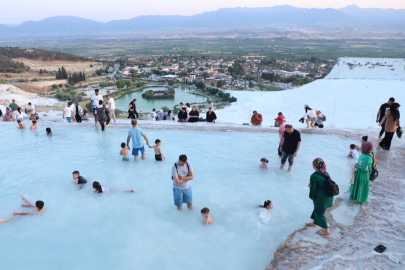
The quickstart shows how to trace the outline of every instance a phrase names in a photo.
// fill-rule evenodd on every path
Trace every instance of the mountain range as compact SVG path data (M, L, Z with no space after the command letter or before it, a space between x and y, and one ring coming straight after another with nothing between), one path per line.
M356 5L352 5L338 9L297 8L292 6L285 5L271 7L249 8L223 8L218 10L190 16L162 16L158 15L148 16L140 16L127 20L115 20L104 23L72 16L59 16L47 18L39 21L27 21L16 26L0 25L0 35L6 37L33 36L60 36L83 35L116 34L122 34L134 32L178 30L185 29L209 29L213 30L222 28L257 27L280 25L323 26L369 26L373 27L377 26L404 30L405 26L405 9L360 8Z

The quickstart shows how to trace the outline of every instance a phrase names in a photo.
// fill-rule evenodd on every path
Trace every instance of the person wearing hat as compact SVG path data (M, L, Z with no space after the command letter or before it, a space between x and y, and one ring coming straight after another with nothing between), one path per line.
M217 118L216 114L213 111L212 107L209 107L209 109L207 113L206 114L206 122L215 123L215 122Z
M278 117L274 119L275 121L274 127L275 125L275 127L279 127L284 120L284 117L282 113L280 111L278 114Z
M96 112L97 108L99 108L100 104L99 102L100 100L103 101L103 97L99 93L99 89L95 89L95 93L91 96L92 106L92 110L95 120L95 125L97 128L97 116L95 112Z

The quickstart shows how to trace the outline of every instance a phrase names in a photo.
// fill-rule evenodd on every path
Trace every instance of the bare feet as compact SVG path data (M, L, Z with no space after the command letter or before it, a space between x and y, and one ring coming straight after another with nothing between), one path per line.
M304 224L307 226L313 227L316 227L316 225L312 222L308 223Z
M4 222L11 221L11 219L0 219L0 223Z
M330 235L330 233L329 229L321 229L317 231L318 234L323 236L328 235Z
M182 206L177 206L177 210L182 210Z
M136 190L132 189L128 192L136 192Z
M193 205L191 204L189 204L187 205L188 209L193 209Z

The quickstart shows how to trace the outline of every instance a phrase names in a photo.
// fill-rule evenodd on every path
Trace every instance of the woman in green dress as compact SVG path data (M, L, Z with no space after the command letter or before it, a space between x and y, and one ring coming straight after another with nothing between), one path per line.
M331 197L326 196L324 189L325 189L325 180L330 177L326 170L326 163L320 158L318 158L313 161L313 167L315 171L310 178L310 183L308 186L310 189L309 197L313 200L314 205L314 209L311 218L314 221L305 225L310 226L319 226L322 228L316 232L321 235L330 235L330 231L327 224L327 220L325 214L326 209L333 205L333 196Z
M369 190L369 184L370 174L372 170L373 166L375 162L375 156L373 152L373 144L370 142L363 142L361 147L362 151L362 155L359 158L357 164L357 170L354 178L354 182L351 186L350 191L350 198L356 201L356 202L363 203L367 202L368 198Z

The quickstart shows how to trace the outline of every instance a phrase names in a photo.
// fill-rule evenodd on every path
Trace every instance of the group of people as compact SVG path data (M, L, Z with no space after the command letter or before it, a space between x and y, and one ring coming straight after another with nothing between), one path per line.
M99 89L95 89L95 93L91 96L92 111L94 116L95 122L95 127L97 127L97 121L100 125L103 131L108 128L109 123L113 118L115 123L116 121L115 110L116 109L115 104L115 100L109 95L105 96L107 97L107 105L105 105L102 95L99 93Z
M400 111L399 113L400 104L395 102L395 98L391 97L388 102L381 105L379 110L377 116L376 122L381 126L381 130L379 134L379 145L382 149L386 150L390 150L392 140L397 129L400 128ZM384 138L381 136L385 134Z
M22 121L24 117L24 115L27 115L30 120L38 120L39 118L38 114L37 114L35 106L30 102L29 101L28 106L23 112L21 107L17 104L15 99L12 99L12 101L6 109L6 111L3 117L3 122L15 122Z
M180 109L177 115L177 122L199 122L203 121L205 122L216 123L217 117L211 106L206 113L206 119L200 118L200 113L196 106L191 107L189 103L186 103L186 107L181 101L179 107ZM162 108L159 113L156 113L156 109L153 109L149 115L148 119L152 121L161 121L165 120L176 121L175 117L172 111L170 110L165 114Z

